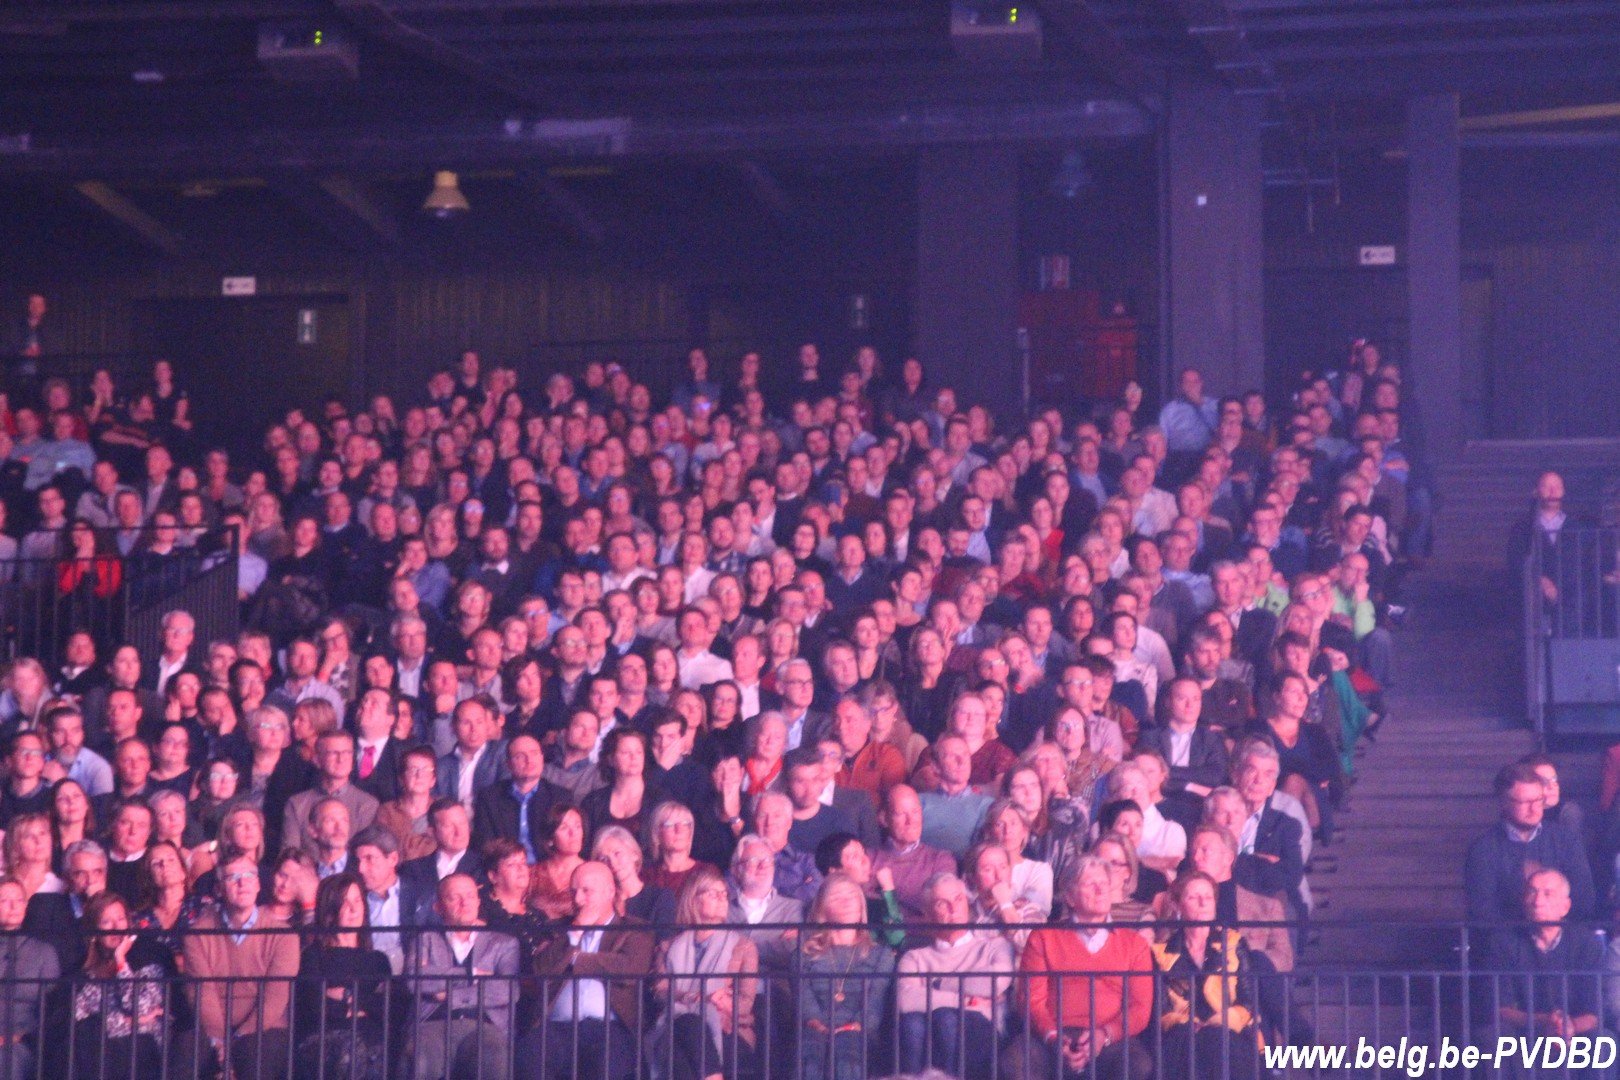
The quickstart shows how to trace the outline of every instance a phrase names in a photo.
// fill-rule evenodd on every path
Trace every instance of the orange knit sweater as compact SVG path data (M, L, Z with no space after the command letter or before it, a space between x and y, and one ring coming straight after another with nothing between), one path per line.
M1043 1041L1062 1028L1098 1029L1110 1045L1146 1029L1153 1007L1152 954L1142 935L1132 930L1112 930L1103 948L1094 955L1088 951L1074 928L1040 928L1031 934L1020 961L1031 1028ZM1140 972L1125 977L1124 972Z

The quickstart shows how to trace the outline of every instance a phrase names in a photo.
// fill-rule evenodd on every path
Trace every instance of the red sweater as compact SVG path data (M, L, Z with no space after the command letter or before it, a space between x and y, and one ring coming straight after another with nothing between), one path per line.
M1153 956L1144 938L1135 930L1112 930L1103 948L1094 955L1087 950L1075 928L1036 929L1031 935L1021 957L1020 970L1025 977L1025 991L1031 1028L1044 1041L1061 1028L1099 1029L1111 1045L1143 1031L1149 1023L1153 1004ZM1063 983L1060 1016L1058 984ZM1129 981L1128 1013L1125 987ZM1126 977L1122 972L1141 972Z

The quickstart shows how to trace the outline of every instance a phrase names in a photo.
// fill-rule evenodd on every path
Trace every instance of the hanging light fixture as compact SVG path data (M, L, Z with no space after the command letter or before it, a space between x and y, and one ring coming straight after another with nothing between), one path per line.
M424 202L422 207L423 211L441 219L451 218L468 212L470 208L468 201L460 189L457 175L454 171L441 170L434 173L434 185Z

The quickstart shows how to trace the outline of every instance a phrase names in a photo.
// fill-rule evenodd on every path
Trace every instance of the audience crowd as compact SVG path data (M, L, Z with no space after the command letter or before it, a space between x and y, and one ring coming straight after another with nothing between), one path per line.
M21 980L0 1017L0 1066L11 1075L301 1075L706 1077L802 1072L814 1080L935 1067L965 1077L1254 1075L1261 1045L1304 1036L1280 985L1306 942L1312 849L1331 843L1359 743L1385 720L1405 570L1425 552L1430 502L1398 368L1358 341L1344 371L1305 379L1280 413L1258 393L1215 398L1191 369L1155 417L1138 389L1081 416L1050 409L1009 427L910 359L888 372L869 348L838 368L806 343L778 374L750 352L724 377L697 348L664 401L613 363L527 385L468 351L411 401L327 402L277 418L245 461L202 439L180 375L160 360L143 386L15 379L0 424L6 582L50 591L77 617L126 588L164 602L175 565L236 557L242 630L209 640L177 601L148 651L75 621L11 660L4 683L0 977ZM1569 869L1563 895L1582 915L1596 903L1561 830L1546 826L1540 762L1504 775L1505 826L1469 856L1482 913L1518 914L1526 860Z

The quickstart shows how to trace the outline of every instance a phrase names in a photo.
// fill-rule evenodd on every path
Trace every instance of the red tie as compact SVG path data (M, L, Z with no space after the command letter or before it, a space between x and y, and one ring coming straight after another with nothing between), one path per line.
M359 768L359 775L362 780L369 778L375 766L376 746L364 746L362 752Z

